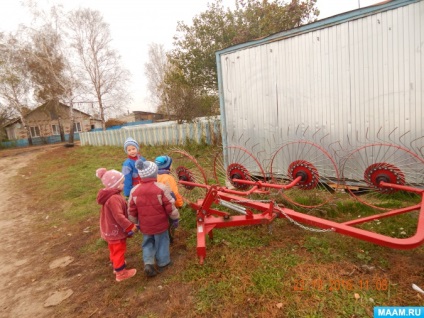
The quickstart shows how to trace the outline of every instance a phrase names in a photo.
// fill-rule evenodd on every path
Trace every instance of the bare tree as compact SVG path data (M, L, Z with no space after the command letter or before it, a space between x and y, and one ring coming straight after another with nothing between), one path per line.
M0 103L0 127L3 127L12 119L13 115L12 108L9 107L5 104ZM8 138L5 137L7 137L4 130L2 129L0 129L0 142Z
M27 44L26 52L28 61L28 65L35 88L35 96L39 102L43 103L49 101L51 101L56 114L58 113L60 99L65 93L65 86L62 84L65 80L63 75L64 67L63 57L59 53L56 47L60 39L57 36L50 28L46 27L44 29L32 32L32 42ZM61 139L63 143L65 140L62 121L60 116L57 117Z
M21 43L14 35L10 34L10 35L1 37L0 48L0 98L10 111L13 114L18 115L27 133L28 143L32 146L32 140L30 130L25 120L25 115L31 102L31 98L32 86L26 62ZM7 113L7 117L12 114Z
M89 83L91 88L85 92L89 95L92 95L97 101L104 131L105 129L105 117L108 112L119 109L125 109L124 105L130 99L126 89L128 85L130 75L129 71L121 67L120 62L120 57L117 52L111 48L111 37L108 23L103 22L103 18L99 11L88 9L80 9L71 13L69 17L70 28L73 32L71 37L72 45L77 51L82 64L83 74L85 80Z
M25 30L29 38L26 49L26 54L29 68L33 81L36 86L35 92L38 99L42 101L49 101L53 103L58 111L59 101L64 100L69 106L70 130L69 135L69 145L73 145L74 139L74 125L73 102L76 97L75 92L80 86L79 80L74 71L75 67L72 59L70 53L69 45L66 41L67 37L66 22L63 18L64 14L61 7L52 7L48 13L39 10L34 6L31 7L35 23L41 23L41 26L33 27L26 27ZM62 139L64 142L63 127L60 116L57 117Z
M170 111L167 103L165 103L166 97L164 87L165 74L168 67L168 63L166 53L163 44L151 43L148 50L149 62L145 63L145 74L147 78L148 82L148 89L150 96L151 102L155 105L157 109L161 110L165 110L169 118L170 114Z

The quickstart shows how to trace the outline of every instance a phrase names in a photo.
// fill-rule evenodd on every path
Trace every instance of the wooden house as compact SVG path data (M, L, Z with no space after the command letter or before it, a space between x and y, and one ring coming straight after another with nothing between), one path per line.
M71 129L70 111L70 107L61 103L56 104L52 102L48 102L32 110L24 116L24 120L29 128L31 137L33 139L41 138L60 139L61 133L65 136L69 134ZM93 129L102 127L101 120L95 119L90 115L73 108L74 123L73 125L74 133L87 132ZM29 137L20 118L16 118L4 126L8 140L14 140L26 139Z

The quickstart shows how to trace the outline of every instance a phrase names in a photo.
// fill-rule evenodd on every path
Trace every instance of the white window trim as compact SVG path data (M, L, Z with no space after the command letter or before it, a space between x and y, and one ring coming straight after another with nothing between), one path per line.
M40 137L40 130L39 126L30 126L30 133L32 138L39 137ZM38 129L38 133L37 135L37 131Z
M60 132L59 125L55 124L50 125L52 126L52 135L60 135ZM55 129L54 127L56 127L56 131Z
M74 132L82 132L81 123L79 122L74 122Z

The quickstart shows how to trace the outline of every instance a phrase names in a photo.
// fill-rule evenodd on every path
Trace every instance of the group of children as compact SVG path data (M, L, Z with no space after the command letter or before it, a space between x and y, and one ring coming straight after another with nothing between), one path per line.
M128 157L123 163L122 172L100 168L96 172L96 176L100 179L105 187L98 192L97 201L101 206L100 217L100 227L101 237L108 243L109 257L113 267L113 272L118 282L132 277L136 274L136 269L126 269L125 253L127 248L126 239L139 230L143 235L143 240L141 244L145 275L149 277L155 276L171 264L169 247L170 243L170 229L178 228L179 216L178 208L183 207L183 199L179 193L176 181L170 173L173 158L165 155L157 157L154 162L148 161L140 155L140 147L136 140L129 138L124 142L124 149Z

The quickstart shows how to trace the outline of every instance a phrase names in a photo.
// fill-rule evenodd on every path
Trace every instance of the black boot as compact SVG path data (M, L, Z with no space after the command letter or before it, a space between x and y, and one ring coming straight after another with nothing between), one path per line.
M146 264L144 267L144 272L147 277L153 277L157 275L157 273L153 265L151 264Z

